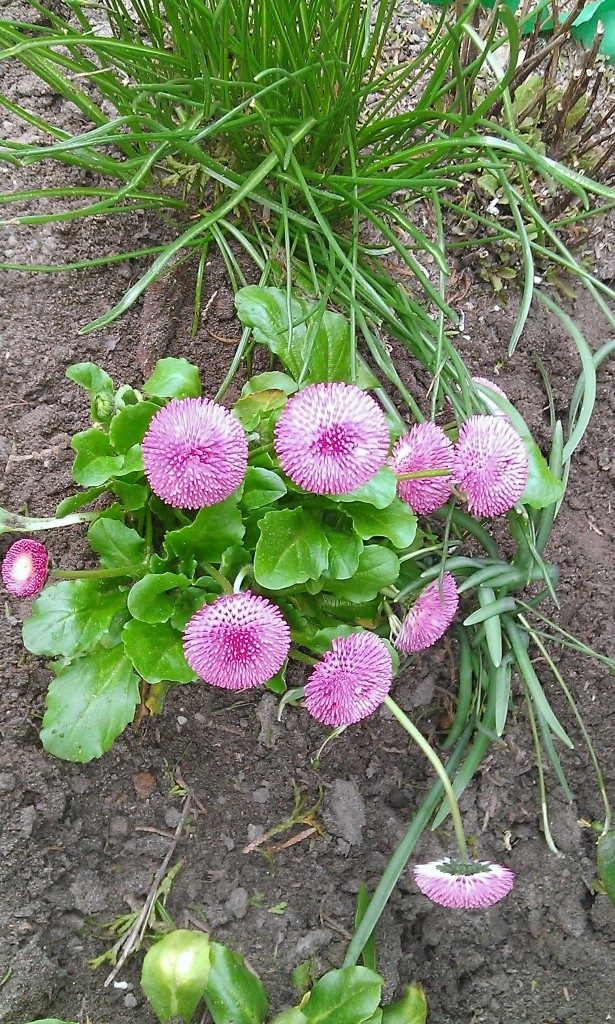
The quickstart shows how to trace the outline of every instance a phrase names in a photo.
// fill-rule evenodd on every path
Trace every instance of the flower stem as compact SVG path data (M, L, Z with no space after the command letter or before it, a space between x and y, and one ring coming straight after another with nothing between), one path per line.
M221 587L224 594L231 595L233 594L233 588L228 579L218 570L214 566L207 562L201 563L208 573Z
M314 658L302 652L295 649L291 648L288 653L288 657L312 666L313 665L317 664L317 659Z
M92 570L53 570L50 575L54 578L60 580L85 579L105 579L121 577L141 577L146 571L143 564L114 568L104 568Z
M396 474L398 481L436 477L448 476L452 476L452 470L441 468L439 469L435 469L419 470L400 474Z
M100 515L99 511L82 512L69 514L62 518L50 517L37 517L23 516L0 507L0 534L14 532L33 532L63 527L92 521Z
M467 846L458 804L450 779L441 761L425 738L390 696L386 696L384 702L386 706L423 752L441 780L445 793L449 800L456 838L461 860L464 861L468 859Z
M249 453L249 460L256 456L273 451L273 442L263 445L251 450Z

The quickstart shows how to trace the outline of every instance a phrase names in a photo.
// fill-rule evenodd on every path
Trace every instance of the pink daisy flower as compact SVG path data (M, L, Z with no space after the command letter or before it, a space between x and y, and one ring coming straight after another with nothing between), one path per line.
M441 592L439 579L433 581L423 590L403 620L400 632L395 641L395 646L400 650L407 653L416 652L430 647L446 632L456 613L460 601L454 578L448 571L443 573Z
M455 862L447 858L440 862L436 861L417 865L412 869L418 889L431 900L444 907L458 909L476 909L490 906L502 899L511 891L514 885L515 876L512 870L495 863L480 861Z
M243 480L247 468L248 446L244 429L226 408L210 400L202 398L189 398L170 402L154 416L142 442L142 450L146 476L154 493L166 503L177 508L196 509L216 504L230 496Z
M48 554L44 545L37 541L29 539L21 539L12 544L5 556L2 566L2 579L9 594L19 597L30 597L41 591L46 580L48 569Z
M276 426L275 433L275 450L283 470L294 483L308 491L319 494L345 494L365 484L384 464L389 447L390 437L384 414L372 397L355 386L338 383L324 383L311 385L290 398Z
M305 687L306 710L316 719L327 726L338 727L354 724L371 714L381 705L389 691L392 681L392 664L391 657L383 640L375 634L366 631L334 639L331 648L314 668Z
M485 386L508 401L508 395L496 384L490 380L481 376L474 376L470 379L475 383ZM498 416L507 420L506 413L502 410L488 397L481 393L481 398L487 407L491 415Z
M213 604L204 607L191 618L186 627L183 639L185 657L191 668L208 683L225 689L238 690L255 687L269 680L284 664L290 645L290 631L277 606L262 597L247 591L217 598Z
M452 474L453 445L441 427L431 422L425 422L414 425L407 434L402 435L395 444L388 464L397 475L407 473L433 469L450 469ZM441 507L450 497L449 477L441 476L398 481L397 489L399 497L410 506L417 514L427 514Z
M492 516L501 514L512 508L522 495L528 479L528 456L522 440L507 419L486 415L474 415L460 427L459 438L454 455L454 480L467 497L469 511L479 516Z

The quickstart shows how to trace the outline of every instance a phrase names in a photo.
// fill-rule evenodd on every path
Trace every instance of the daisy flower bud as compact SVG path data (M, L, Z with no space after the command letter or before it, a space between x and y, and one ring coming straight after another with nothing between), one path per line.
M3 561L2 568L2 579L9 594L19 597L30 597L41 591L46 580L48 569L48 554L44 545L37 541L29 539L20 539L10 547Z

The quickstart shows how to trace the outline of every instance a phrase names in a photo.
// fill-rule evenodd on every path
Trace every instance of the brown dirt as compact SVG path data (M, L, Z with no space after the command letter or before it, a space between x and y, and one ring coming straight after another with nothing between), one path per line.
M429 783L428 771L383 711L328 745L318 770L310 761L324 734L302 711L290 710L276 724L274 696L254 691L239 700L198 685L176 689L160 719L123 736L102 760L82 767L56 761L43 751L37 736L50 674L42 660L24 655L19 628L30 603L6 599L0 625L2 649L0 700L0 1024L20 1024L45 1015L94 1024L152 1024L154 1019L139 989L139 956L130 960L119 976L130 988L103 988L105 968L93 973L86 962L112 943L97 928L141 901L168 847L170 833L182 800L172 792L177 768L199 801L176 854L183 862L166 907L178 925L203 921L216 939L240 950L260 974L276 1010L294 999L288 972L313 954L318 972L340 964L351 932L359 882L373 887ZM485 912L451 914L427 902L405 872L379 927L380 966L390 995L412 979L424 982L432 1024L561 1024L601 1024L615 1017L615 909L593 890L595 843L576 821L600 816L601 808L586 752L560 697L545 680L546 690L579 744L562 759L576 801L568 806L547 768L551 827L564 858L549 853L541 833L536 771L527 720L519 695L506 746L491 752L462 802L467 831L477 837L481 854L512 865L519 884L507 901ZM134 266L53 276L2 275L2 388L0 399L0 504L48 515L70 490L70 435L87 425L87 409L77 388L63 378L70 362L93 359L119 380L139 385L148 360L164 354L184 355L200 365L206 393L213 394L231 359L232 348L212 340L204 328L191 340L189 296L164 286L108 329L80 339L77 329L106 310L138 272ZM597 408L591 428L575 460L568 495L547 553L560 567L561 623L605 653L612 652L612 520L615 455L613 366L600 369ZM513 315L475 284L457 307L466 314L464 349L472 369L489 377L501 362L499 380L541 439L545 429L544 398L531 355L539 353L552 377L559 413L564 416L579 366L571 344L554 320L535 308L514 360L504 358ZM68 223L64 228L4 229L13 260L69 260L159 239L162 228L152 218ZM558 658L599 751L611 794L615 793L615 760L611 711L613 680L606 669L575 654ZM437 723L450 682L446 651L436 647L396 683L396 698L427 731ZM275 855L273 868L261 854L241 852L252 838L287 817L293 806L293 781L314 802L322 786L324 838L312 837ZM208 270L204 300L217 292L206 326L220 336L233 336L232 295L216 264ZM56 564L76 568L85 553L79 529L53 532L45 538ZM580 295L571 310L594 347L609 336L593 307ZM448 828L423 837L418 852L426 860L447 850ZM36 83L20 80L21 96L36 95ZM42 166L38 186L52 183Z

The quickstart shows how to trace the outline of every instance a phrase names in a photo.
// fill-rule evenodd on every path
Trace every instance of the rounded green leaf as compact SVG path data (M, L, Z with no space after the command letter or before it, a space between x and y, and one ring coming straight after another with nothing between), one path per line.
M189 397L199 397L202 391L198 368L183 358L168 358L158 359L154 371L143 387L144 393L152 397L163 398L181 399Z
M307 1019L300 1009L296 1007L284 1011L272 1019L271 1024L307 1024Z
M255 467L248 467L244 482L241 504L247 510L253 510L267 505L272 504L288 492L285 484L278 474L268 469Z
M159 411L160 407L153 403L143 401L133 405L127 405L115 414L109 425L109 440L117 452L125 453L136 444L140 444L154 415Z
M606 894L613 905L615 905L615 832L609 832L602 836L598 841L597 861L598 865L599 876L604 886Z
M77 511L97 498L107 489L103 486L98 486L79 493L62 500L58 505L55 514L58 519Z
M132 619L124 626L122 637L126 652L138 674L149 683L154 684L165 680L182 683L189 683L197 678L184 657L181 634L166 622L152 624Z
M92 397L101 392L106 392L113 393L113 383L112 379L107 372L92 362L83 362L69 366L66 371L66 377L73 381L88 391Z
M148 484L130 483L119 479L115 479L110 487L120 500L125 509L132 512L136 511L144 507L149 497L150 493Z
M108 630L114 616L126 606L126 593L119 590L116 581L105 581L82 579L60 582L44 590L34 603L31 617L23 624L23 641L26 648L33 654L72 657L96 644Z
M427 1016L427 1004L424 991L420 985L413 984L408 986L403 997L383 1009L382 1024L426 1024Z
M242 388L241 395L245 396L263 391L272 390L278 390L289 396L297 391L298 387L293 378L286 374L278 371L269 371L255 376L249 379Z
M338 581L331 581L327 583L327 589L339 597L355 603L373 600L384 586L389 586L398 579L400 566L398 558L393 551L388 548L378 545L367 545L360 556L357 571L350 579Z
M108 436L94 428L73 435L71 446L77 453L72 469L73 479L80 485L86 487L94 487L104 483L117 471L121 469L124 463L124 455L117 455L111 445Z
M319 980L312 990L309 999L302 1007L302 1011L309 1024L362 1024L370 1019L378 1009L381 995L382 979L378 974L364 967L354 966L330 971Z
M93 550L98 553L101 565L106 568L125 568L137 565L144 560L145 541L136 530L128 527L116 519L103 516L92 523L88 531L88 539Z
M247 968L242 957L220 944L211 942L210 971L204 998L214 1024L263 1024L268 1010L268 1000L262 984Z
M260 585L271 590L277 590L318 578L327 569L329 542L325 533L317 521L306 510L298 509L268 512L259 522L260 536L256 546L254 564L255 578Z
M378 509L383 509L390 505L396 496L397 482L397 477L389 468L383 467L363 486L347 494L337 495L331 499L337 502L363 502L373 506Z
M182 574L167 573L151 574L145 576L132 586L128 596L128 609L135 620L151 624L166 622L173 616L178 599L178 595L169 591L184 590L189 586L189 580Z
M141 986L159 1020L163 1022L173 1017L180 1017L189 1024L200 1001L203 997L209 979L211 946L208 934L184 929L178 929L166 935L148 950L144 958L141 977Z
M366 540L374 537L386 537L399 549L410 547L415 538L417 526L417 519L410 506L396 496L391 503L383 509L376 509L368 504L356 504L346 510L352 518L354 527L359 536Z
M349 579L358 569L360 555L363 549L363 544L360 537L354 532L342 532L325 525L324 532L330 546L326 576L331 579L338 580Z
M50 684L46 700L47 707L40 736L44 747L49 753L68 761L83 763L99 757L110 748L114 741L132 720L139 700L139 682L121 645L108 649L98 650L77 660L61 670Z
M235 497L231 496L223 502L201 509L191 525L167 533L164 544L167 553L171 556L179 558L193 557L198 561L219 562L224 552L232 545L239 544L244 536L245 530Z

